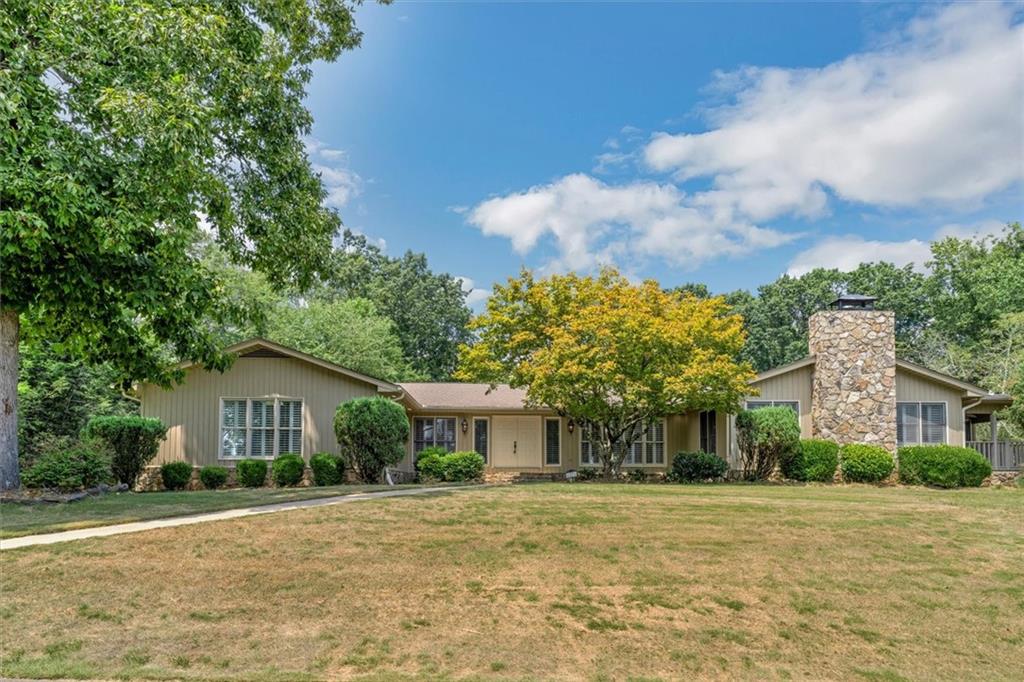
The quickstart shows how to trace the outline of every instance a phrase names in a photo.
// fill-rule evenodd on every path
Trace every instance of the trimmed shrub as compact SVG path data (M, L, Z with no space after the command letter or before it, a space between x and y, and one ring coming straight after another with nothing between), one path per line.
M928 485L947 488L980 486L984 479L991 475L992 469L990 463L978 452L969 448L944 445L905 446L898 450L899 468L899 479L901 483L913 485Z
M577 470L577 481L588 481L595 480L600 476L600 471L593 467L582 467Z
M321 452L313 455L310 459L310 466L312 473L314 485L319 486L327 486L338 485L344 481L345 463L342 458L332 453L325 452Z
M788 479L804 481L832 482L838 463L839 445L831 441L815 439L804 439L799 441L799 446L782 459L781 466L783 474Z
M362 481L369 483L378 482L385 467L397 464L405 455L405 444L409 434L409 424L404 410L398 403L383 397L352 399L339 405L334 418L334 429L347 465L351 465Z
M101 416L90 419L83 431L84 438L101 440L108 446L111 457L111 470L117 480L130 486L134 483L144 467L156 456L160 442L166 437L166 427L159 419L134 416Z
M442 448L427 448L419 453L416 458L416 469L421 480L428 481L444 481L444 474L443 457L447 456L447 452Z
M799 445L800 429L796 413L790 408L780 406L741 411L736 418L737 440L742 457L744 476L750 480L764 480L770 476L779 462L791 456Z
M865 444L847 444L840 448L841 469L844 480L850 482L878 482L887 478L892 472L894 468L894 461L892 455L880 446Z
M474 451L461 451L444 455L441 459L444 481L454 482L478 480L482 477L485 465L483 457Z
M266 479L268 466L266 460L254 459L244 459L237 462L236 467L236 475L237 481L239 486L254 488L263 486Z
M186 488L192 476L193 467L190 463L182 461L176 461L163 464L160 469L162 481L165 489L170 490L182 490Z
M217 466L203 466L199 472L199 477L204 487L211 490L217 489L225 485L228 478L228 471L225 467Z
M627 481L631 483L643 483L647 481L647 473L642 469L634 468L628 470L625 475Z
M689 452L681 451L674 456L669 474L669 479L674 482L689 482L702 481L721 478L726 472L728 465L726 461L714 453L696 452Z
M272 476L276 485L283 487L294 486L301 482L304 473L305 465L303 458L300 455L292 453L284 453L275 458L272 464Z
M65 449L48 452L38 457L33 465L22 474L23 484L28 487L71 491L94 487L99 484L110 482L113 478L110 466L110 457L102 445L97 443L77 443Z

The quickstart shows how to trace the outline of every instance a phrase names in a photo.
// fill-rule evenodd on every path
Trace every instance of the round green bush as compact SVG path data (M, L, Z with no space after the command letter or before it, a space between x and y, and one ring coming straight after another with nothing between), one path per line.
M443 481L456 482L477 480L482 477L485 465L483 457L474 451L462 451L444 455L441 459L443 472Z
M797 414L789 408L779 406L740 411L735 420L737 444L742 456L742 467L745 478L752 480L765 480L773 473L777 464L791 457L799 446L800 428Z
M927 485L947 488L980 486L984 479L991 475L992 469L990 463L979 453L973 449L946 445L905 446L898 450L900 482L909 485Z
M101 483L106 483L112 480L110 457L102 445L97 443L78 443L66 448L45 453L38 457L33 465L22 474L22 481L26 487L70 491L94 487Z
M185 489L191 479L193 468L190 463L182 461L177 461L163 464L160 470L164 488L168 490L181 490Z
M832 482L838 462L839 445L831 441L815 439L802 439L791 455L783 458L781 464L782 472L785 478L802 481Z
M199 472L199 477L204 487L211 490L217 489L225 485L228 478L228 471L225 467L217 466L203 466Z
M305 464L301 455L290 453L280 454L273 462L272 467L272 474L275 484L282 487L294 486L301 482L304 472Z
M262 487L266 479L268 466L266 460L254 459L243 459L236 463L236 474L238 485L245 487Z
M156 456L160 442L166 437L166 427L159 419L136 416L98 416L89 420L83 431L84 438L101 440L108 446L111 459L111 471L118 481L131 486L146 465Z
M445 476L445 472L443 460L448 454L447 450L441 447L434 446L426 448L417 454L416 459L416 468L419 475L422 480L433 481L443 481Z
M406 452L405 444L409 434L409 422L403 407L389 398L377 397L355 399L339 404L334 419L335 434L341 447L342 454L364 482L374 483L379 481L385 467L394 465L402 460Z
M342 458L332 453L325 452L321 452L313 455L310 459L310 466L312 473L313 481L316 486L328 486L337 485L343 482L344 478L345 464Z
M681 451L674 456L669 474L669 479L674 482L691 482L711 480L721 478L726 472L728 465L726 461L714 453L696 452L689 452Z
M894 462L891 454L880 446L865 444L847 444L840 449L841 467L843 479L848 482L878 482L887 478L892 472L894 468Z

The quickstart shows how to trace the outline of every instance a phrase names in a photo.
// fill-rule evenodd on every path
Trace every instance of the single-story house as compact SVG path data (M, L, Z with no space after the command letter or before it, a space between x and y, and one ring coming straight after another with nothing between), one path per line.
M272 458L283 452L297 452L307 458L318 451L338 451L332 419L340 402L363 396L386 396L404 405L411 424L406 457L397 468L413 472L416 453L431 445L453 450L475 450L484 456L491 474L552 475L599 464L582 429L550 410L527 406L523 390L468 383L392 383L371 377L263 339L251 339L228 348L239 357L225 373L209 372L197 366L185 366L185 382L170 390L147 384L138 387L142 415L160 418L169 428L155 464L181 459L197 465L227 465L246 457ZM798 415L803 437L825 438L840 442L871 442L893 451L901 444L944 443L976 447L998 468L1016 468L1021 444L998 443L995 412L1011 404L1011 398L896 357L893 313L874 309L872 298L846 296L811 317L809 324L809 355L801 360L760 373L751 383L751 393L738 408L754 409L770 405L791 407ZM740 463L732 414L695 411L657 419L633 446L626 459L626 468L641 468L655 473L667 470L673 454L682 450L716 452L737 469ZM989 423L989 441L974 440L974 424Z

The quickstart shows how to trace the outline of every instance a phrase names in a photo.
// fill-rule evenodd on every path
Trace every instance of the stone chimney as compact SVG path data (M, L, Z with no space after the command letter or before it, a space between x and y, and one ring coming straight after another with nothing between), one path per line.
M873 298L849 294L834 301L829 309L817 312L809 319L809 350L816 358L812 387L811 412L814 437L842 443L868 443L880 445L894 453L897 445L895 376L896 372L894 312L875 310Z

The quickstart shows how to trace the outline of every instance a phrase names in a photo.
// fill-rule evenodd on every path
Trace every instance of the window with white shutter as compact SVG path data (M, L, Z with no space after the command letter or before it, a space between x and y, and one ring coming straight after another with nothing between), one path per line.
M303 414L303 400L291 398L221 398L221 459L263 458L270 459L280 454L289 453L302 454Z

